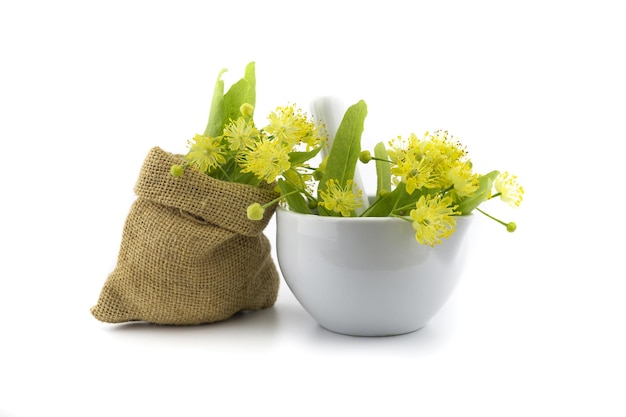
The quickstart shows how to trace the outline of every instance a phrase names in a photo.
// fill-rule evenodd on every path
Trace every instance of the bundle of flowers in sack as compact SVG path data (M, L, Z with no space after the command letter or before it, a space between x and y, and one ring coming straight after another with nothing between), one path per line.
M257 129L253 119L256 91L255 65L252 61L246 68L245 76L224 93L223 71L219 74L213 95L208 123L203 134L197 134L189 143L188 153L184 155L171 154L157 147L151 149L143 164L135 189L137 199L132 206L125 223L117 265L104 284L98 302L90 311L98 320L111 323L134 321L181 325L208 323L226 319L241 311L262 309L275 305L280 278L270 254L270 244L263 232L280 198L275 181L279 175L287 175L318 152L325 140L322 126L315 123L293 105L280 107L270 114L268 126ZM253 208L262 203L265 213L259 213Z

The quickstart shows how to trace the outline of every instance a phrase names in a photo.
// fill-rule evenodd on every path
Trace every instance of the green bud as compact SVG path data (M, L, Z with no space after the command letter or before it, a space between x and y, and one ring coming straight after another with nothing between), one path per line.
M254 111L254 107L250 104L249 103L245 103L240 106L240 111L243 116L248 118L253 116Z
M247 207L247 215L248 219L258 221L263 219L263 217L265 209L258 203L254 203Z
M320 181L323 177L324 173L322 170L323 169L317 168L313 173L313 177L316 181Z
M371 152L369 150L365 150L360 153L359 158L360 161L365 164L372 160Z
M317 208L318 204L318 201L314 199L310 199L312 200L308 200L308 206L310 209L314 209Z
M511 222L506 225L507 231L512 233L513 232L516 230L516 224L513 222Z
M183 167L179 165L173 165L170 170L170 174L174 177L176 178L182 176L184 171Z

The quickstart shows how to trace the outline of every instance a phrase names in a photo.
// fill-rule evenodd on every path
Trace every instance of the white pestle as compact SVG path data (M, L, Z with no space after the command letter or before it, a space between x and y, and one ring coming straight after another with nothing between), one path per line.
M313 116L321 121L326 127L328 134L328 144L320 151L322 158L326 157L332 147L334 136L342 120L347 107L341 100L336 97L330 96L321 96L313 99L310 104L310 108ZM357 163L354 174L353 183L357 189L362 191L361 197L362 205L355 210L357 215L361 215L366 210L369 205L366 191L359 172Z

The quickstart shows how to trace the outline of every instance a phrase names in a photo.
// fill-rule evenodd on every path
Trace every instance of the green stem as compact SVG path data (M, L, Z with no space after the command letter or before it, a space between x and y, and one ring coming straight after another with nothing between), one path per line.
M283 194L271 201L261 206L265 209L266 209L274 204L278 203L281 200L285 197L290 195L295 194L300 192L299 190L295 190L293 191L288 193L283 195Z
M386 162L390 164L393 164L393 162L387 159L377 158L378 157L371 156L371 160L383 162Z
M477 206L476 210L495 221L505 226L506 227L508 227L509 223L504 222L485 212L479 208Z
M413 222L412 220L404 216L399 215L391 213L390 217L398 218L403 220L407 222L412 224Z
M232 180L228 174L220 164L218 167L221 172L225 177L228 180L226 181L232 182Z
M284 180L291 184L295 188L296 188L298 193L302 193L303 194L308 198L312 200L316 200L315 199L311 194L307 192L306 188L300 188L300 185L296 184L287 177L283 176ZM304 181L302 177L302 174L292 167L290 170L294 171L299 178L301 183L304 184ZM297 192L296 191L286 194L289 195L294 194Z

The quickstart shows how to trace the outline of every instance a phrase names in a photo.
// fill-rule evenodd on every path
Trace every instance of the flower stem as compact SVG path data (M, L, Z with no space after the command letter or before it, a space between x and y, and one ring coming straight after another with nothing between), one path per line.
M476 210L495 221L505 226L509 232L514 232L516 229L516 224L513 222L505 223L507 222L502 221L487 213L477 207Z

